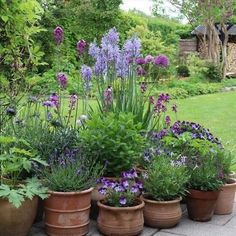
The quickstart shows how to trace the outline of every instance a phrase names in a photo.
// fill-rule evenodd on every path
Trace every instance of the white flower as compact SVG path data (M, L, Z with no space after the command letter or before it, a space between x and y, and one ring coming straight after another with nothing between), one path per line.
M79 118L76 122L76 123L80 128L82 125L82 123L80 119Z
M83 121L84 119L84 121L88 119L88 116L83 114L83 115L80 116L80 120Z

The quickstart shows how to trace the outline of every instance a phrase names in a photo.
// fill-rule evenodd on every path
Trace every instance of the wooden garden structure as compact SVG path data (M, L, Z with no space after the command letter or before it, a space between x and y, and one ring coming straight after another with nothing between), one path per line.
M185 57L190 54L193 53L198 53L201 58L206 58L208 49L206 27L201 25L198 25L191 33L194 37L190 39L181 39L180 42L180 56L184 56ZM228 54L227 57L227 64L226 75L231 76L236 76L236 24L228 26L229 39L227 47ZM220 40L224 40L224 35L219 29L218 31L218 35L219 33ZM218 27L217 24L216 27ZM206 40L203 39L205 38Z

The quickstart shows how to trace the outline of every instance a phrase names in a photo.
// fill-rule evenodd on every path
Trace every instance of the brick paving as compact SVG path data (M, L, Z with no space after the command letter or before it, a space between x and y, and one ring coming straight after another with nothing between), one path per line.
M186 208L184 205L182 206L183 212L183 218L179 224L175 227L170 229L158 229L150 228L145 226L143 232L140 236L173 236L177 235L182 236L236 236L236 199L235 197L234 209L232 215L214 215L211 221L202 223L203 222L195 222L188 219L187 214ZM29 236L46 236L46 235L43 229L43 222L33 225ZM95 221L91 219L90 227L90 231L88 236L103 236L97 230Z

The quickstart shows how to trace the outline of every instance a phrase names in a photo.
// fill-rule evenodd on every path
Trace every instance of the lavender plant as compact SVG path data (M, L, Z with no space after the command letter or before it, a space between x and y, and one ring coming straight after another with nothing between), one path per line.
M102 184L101 188L99 189L99 193L103 195L105 195L105 199L103 203L109 206L118 207L127 207L134 206L138 203L137 200L138 196L139 196L143 189L143 185L140 180L137 180L137 175L136 170L132 169L130 170L122 173L120 180L111 180L104 178L99 179L98 182Z

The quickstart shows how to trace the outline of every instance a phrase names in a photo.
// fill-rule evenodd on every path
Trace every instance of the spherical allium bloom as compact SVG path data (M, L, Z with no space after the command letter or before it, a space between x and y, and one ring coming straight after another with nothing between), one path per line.
M140 86L141 92L143 93L147 90L147 86L146 83L142 82Z
M62 28L63 27L57 26L54 30L54 38L57 44L61 44L63 42L64 38L64 32Z
M137 68L137 75L140 76L145 76L146 74L146 70L145 72L144 68L142 68L141 66Z
M15 116L16 114L16 110L14 108L8 107L6 110L7 115L10 116Z
M108 87L104 92L104 101L106 106L108 106L112 104L113 100L112 92L112 88L113 87L109 86Z
M69 105L70 109L75 109L76 101L77 103L78 98L76 94L72 94L70 97Z
M87 44L85 40L82 39L78 41L76 46L77 50L78 56L80 56L84 53L85 47L86 49Z
M178 105L174 104L172 106L172 111L176 113L177 113L177 106Z
M65 89L67 85L68 80L66 74L62 72L61 72L57 74L57 79L61 88L61 89Z
M151 55L147 55L145 58L145 62L148 63L153 62L154 61L154 57Z
M129 68L128 58L127 57L124 52L120 52L118 57L116 61L116 72L118 77L124 78L128 76Z
M165 122L167 126L170 126L171 122L171 120L170 116L166 116L165 118Z
M136 59L136 64L138 65L142 65L146 64L145 58L140 57Z
M168 67L169 65L169 60L167 56L163 55L161 55L157 56L154 60L154 64L161 67Z
M83 65L81 69L81 72L82 78L84 82L84 87L86 91L90 90L92 85L91 81L92 79L92 70L89 66L85 65Z
M95 60L97 58L100 52L100 49L95 42L90 44L88 54L94 58Z
M119 203L122 205L126 205L127 201L127 199L123 196L121 196L119 200Z
M136 58L140 56L141 46L141 40L137 37L135 36L127 40L126 41L124 45L124 49L128 57L132 58Z

